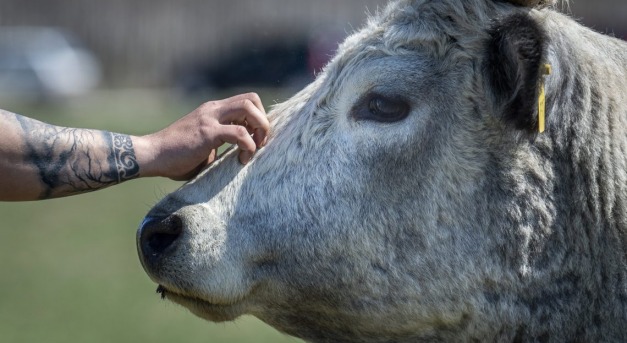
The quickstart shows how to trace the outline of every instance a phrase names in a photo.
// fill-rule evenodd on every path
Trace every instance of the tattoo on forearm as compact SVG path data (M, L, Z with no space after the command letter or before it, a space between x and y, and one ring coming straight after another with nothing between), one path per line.
M139 166L136 159L132 141L129 136L109 132L83 129L63 128L43 123L24 117L16 116L24 132L25 140L28 151L27 158L29 162L35 165L44 188L42 199L62 196L92 191L125 181L139 176Z
M134 150L132 140L129 136L113 133L109 133L112 140L112 151L109 162L112 167L114 166L117 170L117 182L119 183L139 176L139 166L136 159Z

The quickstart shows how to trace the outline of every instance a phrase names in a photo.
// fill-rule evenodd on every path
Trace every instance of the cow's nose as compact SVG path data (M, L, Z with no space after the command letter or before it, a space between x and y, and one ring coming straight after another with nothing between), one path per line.
M144 261L152 265L167 252L169 248L175 246L177 240L180 236L183 230L183 221L178 215L171 215L165 218L153 217L146 217L138 230L137 239L138 246Z

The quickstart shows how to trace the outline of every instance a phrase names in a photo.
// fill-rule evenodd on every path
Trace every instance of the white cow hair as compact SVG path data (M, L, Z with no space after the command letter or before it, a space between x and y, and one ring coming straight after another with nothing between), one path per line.
M241 166L233 150L194 180L166 197L150 212L149 217L178 216L185 225L184 232L155 266L144 266L152 278L162 286L164 296L215 322L252 314L281 331L314 342L502 342L627 341L627 92L627 43L594 32L555 10L558 1L531 1L532 7L491 0L396 0L369 19L365 27L348 38L315 82L271 111L272 137L247 166ZM497 65L488 65L489 44L495 35L505 34L508 17L528 21L542 28L542 62L552 65L553 73L547 77L547 130L544 134L514 126L498 101L498 90L490 86ZM373 93L401 96L412 106L408 117L399 122L383 123L358 117L363 100Z

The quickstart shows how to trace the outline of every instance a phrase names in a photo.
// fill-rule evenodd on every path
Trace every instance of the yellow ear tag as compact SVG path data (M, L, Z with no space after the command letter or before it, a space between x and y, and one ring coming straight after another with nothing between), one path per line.
M545 131L546 113L546 102L545 81L545 77L551 74L552 68L550 64L544 64L542 72L542 80L540 84L540 91L538 107L538 129L541 134Z

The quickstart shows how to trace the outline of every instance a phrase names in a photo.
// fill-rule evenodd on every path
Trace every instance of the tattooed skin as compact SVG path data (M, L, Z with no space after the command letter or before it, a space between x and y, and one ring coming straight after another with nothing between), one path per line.
M35 165L45 190L40 197L44 199L81 193L92 191L116 184L139 176L139 166L136 159L131 137L125 135L103 131L58 127L20 116L15 116L23 129L27 151L27 162Z

